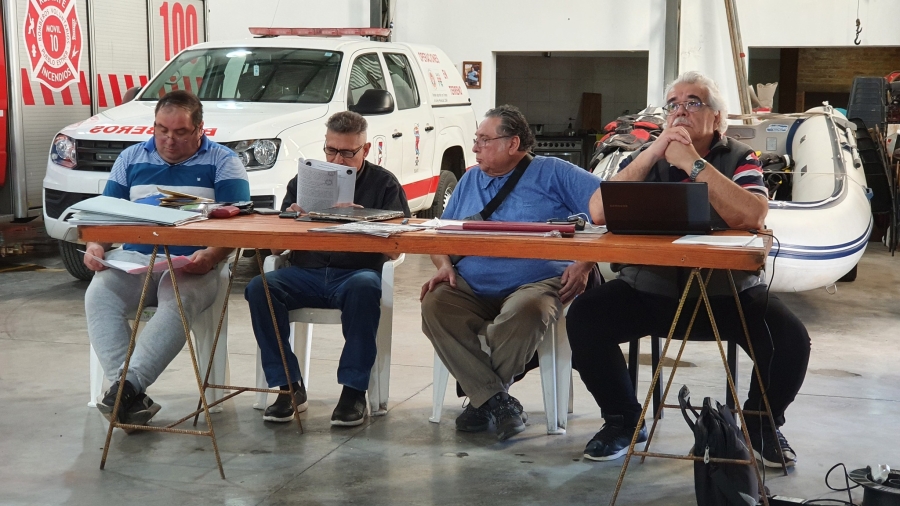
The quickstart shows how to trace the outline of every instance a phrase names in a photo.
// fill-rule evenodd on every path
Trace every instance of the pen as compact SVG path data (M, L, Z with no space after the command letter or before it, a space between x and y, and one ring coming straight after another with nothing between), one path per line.
M401 223L401 225L407 225L409 223L409 219L408 218L404 218Z

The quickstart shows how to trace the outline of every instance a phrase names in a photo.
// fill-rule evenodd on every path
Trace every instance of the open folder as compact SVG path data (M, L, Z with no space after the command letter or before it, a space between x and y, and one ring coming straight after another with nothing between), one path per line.
M202 214L193 212L141 204L122 199L104 196L97 196L70 206L76 212L73 218L68 221L73 224L110 225L137 224L152 225L175 226L206 219Z

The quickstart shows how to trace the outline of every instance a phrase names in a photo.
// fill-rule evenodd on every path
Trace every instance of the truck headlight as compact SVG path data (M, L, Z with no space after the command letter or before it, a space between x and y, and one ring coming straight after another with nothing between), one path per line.
M250 140L222 143L237 153L247 171L268 169L274 165L280 145L280 139L254 139Z
M50 152L50 157L52 162L63 167L72 168L76 167L76 151L75 140L68 136L63 134L58 134L53 141Z

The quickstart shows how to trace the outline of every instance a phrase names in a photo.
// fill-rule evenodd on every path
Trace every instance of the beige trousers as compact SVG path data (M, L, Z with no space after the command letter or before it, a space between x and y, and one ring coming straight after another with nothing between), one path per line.
M505 298L485 298L477 296L463 278L457 274L457 289L452 288L446 281L424 296L422 305L423 332L431 341L437 354L468 395L473 406L481 406L493 396L508 389L516 375L522 373L538 346L549 326L556 321L562 308L558 293L562 285L559 277L523 285ZM484 336L490 355L482 350L479 334Z

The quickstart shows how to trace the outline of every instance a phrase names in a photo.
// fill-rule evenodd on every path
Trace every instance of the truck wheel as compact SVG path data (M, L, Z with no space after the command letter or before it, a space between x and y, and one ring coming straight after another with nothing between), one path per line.
M440 218L457 184L456 176L451 172L443 169L440 174L440 179L432 206L427 209L420 210L417 215L422 218Z
M837 281L842 282L851 282L856 280L857 276L858 268L858 263L848 272Z
M83 262L83 258L84 254L78 251L78 249L84 249L83 245L60 240L59 242L59 251L66 269L72 276L80 280L89 281L93 278L94 272L86 267Z

